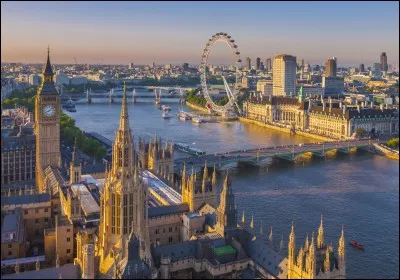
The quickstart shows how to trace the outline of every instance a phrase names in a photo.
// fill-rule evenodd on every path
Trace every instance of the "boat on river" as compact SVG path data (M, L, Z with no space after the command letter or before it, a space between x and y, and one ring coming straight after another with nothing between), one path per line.
M351 240L350 245L354 247L363 251L365 250L363 245L359 243L354 240Z
M162 118L167 119L171 118L171 114L170 116L169 113L166 111L165 110L162 114Z

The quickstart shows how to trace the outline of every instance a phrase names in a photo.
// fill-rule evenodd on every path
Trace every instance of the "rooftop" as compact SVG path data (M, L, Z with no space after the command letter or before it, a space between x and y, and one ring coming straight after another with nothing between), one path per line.
M19 196L14 196L2 197L1 200L2 207L4 205L18 205L35 203L39 203L50 202L50 194L46 193L42 193L44 194L23 195Z

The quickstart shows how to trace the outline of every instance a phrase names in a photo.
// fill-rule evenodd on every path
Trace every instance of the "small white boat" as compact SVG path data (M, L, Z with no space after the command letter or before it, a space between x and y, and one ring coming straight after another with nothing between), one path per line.
M168 112L163 112L162 114L162 118L167 119L171 118L171 115L168 114Z
M161 106L162 110L167 111L171 111L171 108L169 106L163 105Z
M203 122L204 121L200 118L195 118L197 117L193 118L192 117L192 122L195 123L199 124Z

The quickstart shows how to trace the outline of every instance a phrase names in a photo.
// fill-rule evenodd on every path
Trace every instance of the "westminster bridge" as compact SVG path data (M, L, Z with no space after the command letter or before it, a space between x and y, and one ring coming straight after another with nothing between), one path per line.
M209 154L178 159L174 160L175 169L175 173L180 174L185 163L186 165L186 169L190 174L192 167L195 172L199 172L204 166L206 161L207 167L211 168L215 166L217 170L221 170L238 167L240 163L249 166L261 166L274 158L282 159L289 162L293 162L301 156L307 153L311 153L314 157L325 158L327 153L334 151L341 153L347 154L356 149L367 150L367 151L376 152L374 144L384 142L376 140L350 140L348 141L338 141L314 143L309 143L294 145L273 146L269 147L255 149L241 150L221 153Z

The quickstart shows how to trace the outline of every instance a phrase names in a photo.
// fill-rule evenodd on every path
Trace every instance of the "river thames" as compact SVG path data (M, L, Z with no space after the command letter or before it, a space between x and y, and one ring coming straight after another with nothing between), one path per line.
M279 246L279 242L283 234L286 249L291 224L294 220L297 248L303 245L307 231L310 237L312 231L317 234L321 214L323 215L326 243L332 243L336 253L342 225L345 230L347 261L347 278L399 278L399 162L385 157L364 152L353 155L343 155L333 159L317 160L303 166L296 166L283 164L267 169L245 168L232 173L232 184L238 209L238 223L240 223L243 210L245 212L247 227L254 214L255 231L259 232L260 223L262 219L264 234L273 226L274 245ZM308 138L293 136L254 125L237 122L225 123L209 123L194 125L189 121L180 121L175 115L181 105L174 103L167 103L171 108L172 119L161 119L161 111L155 107L152 102L129 104L129 121L136 142L139 136L147 138L157 135L174 141L186 143L210 153L271 146L304 143L317 141ZM86 132L95 131L112 140L118 127L121 107L120 99L114 104L76 104L77 113L65 112L76 120L76 125ZM366 246L364 252L352 248L348 242L353 239ZM192 111L184 105L184 111Z

